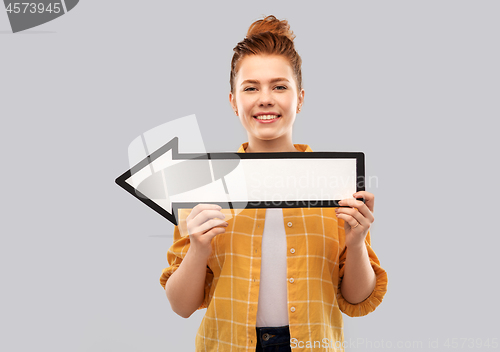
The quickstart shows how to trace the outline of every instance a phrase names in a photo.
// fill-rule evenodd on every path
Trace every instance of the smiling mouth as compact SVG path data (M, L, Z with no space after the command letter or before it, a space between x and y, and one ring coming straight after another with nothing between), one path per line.
M282 116L280 115L261 115L259 116L254 116L255 119L262 120L271 120L276 119Z

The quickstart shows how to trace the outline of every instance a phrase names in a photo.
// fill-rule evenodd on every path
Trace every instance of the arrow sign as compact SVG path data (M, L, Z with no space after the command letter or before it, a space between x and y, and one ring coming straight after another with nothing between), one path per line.
M189 209L200 203L217 204L224 208L238 209L253 208L282 208L339 207L338 200L349 198L356 192L364 190L364 152L294 152L272 153L230 153L178 154L178 137L173 139L120 176L114 181L121 187L176 225L178 209Z

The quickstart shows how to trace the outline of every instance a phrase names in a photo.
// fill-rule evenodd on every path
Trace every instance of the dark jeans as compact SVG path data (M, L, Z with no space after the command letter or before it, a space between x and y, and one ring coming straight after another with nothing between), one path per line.
M281 327L256 327L257 335L257 341L256 352L291 352L290 341L290 335L289 326L283 326Z

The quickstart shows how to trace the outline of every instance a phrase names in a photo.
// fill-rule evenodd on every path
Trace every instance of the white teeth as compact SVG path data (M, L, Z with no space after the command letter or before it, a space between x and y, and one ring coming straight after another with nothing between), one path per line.
M278 115L259 115L261 116L256 116L257 119L262 120L268 120L278 118Z

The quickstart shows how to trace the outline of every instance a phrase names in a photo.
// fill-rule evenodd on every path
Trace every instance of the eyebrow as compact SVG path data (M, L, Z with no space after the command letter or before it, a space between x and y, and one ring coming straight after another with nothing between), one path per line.
M286 78L280 77L272 79L268 82L273 83L280 81L284 81L288 82L290 81ZM257 84L261 83L257 80L256 80L249 79L244 81L240 84L243 85L247 83Z

